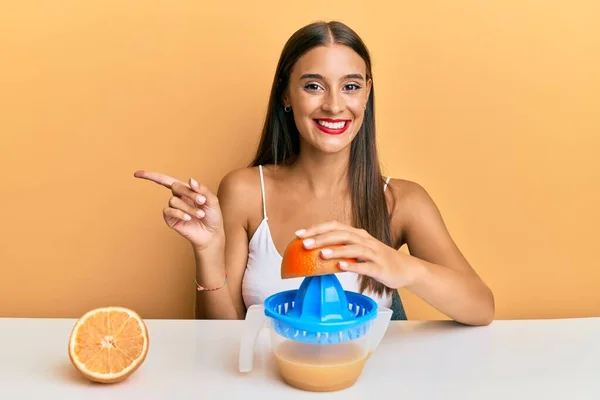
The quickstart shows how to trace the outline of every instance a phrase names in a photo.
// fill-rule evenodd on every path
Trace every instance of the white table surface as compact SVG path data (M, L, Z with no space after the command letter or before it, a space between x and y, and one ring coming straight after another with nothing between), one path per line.
M143 365L127 381L110 385L95 384L84 380L69 362L66 343L76 319L52 319L0 318L0 399L217 399L249 398L254 394L261 400L272 399L285 400L310 398L365 399L372 395L404 399L574 399L600 399L600 318L544 320L495 321L488 327L467 327L448 321L392 321L378 349L369 359L361 376L354 386L345 390L326 394L305 392L289 387L279 379L270 351L268 334L261 335L257 344L254 368L250 373L240 374L237 369L239 343L244 321L158 320L146 320L150 337L149 353Z

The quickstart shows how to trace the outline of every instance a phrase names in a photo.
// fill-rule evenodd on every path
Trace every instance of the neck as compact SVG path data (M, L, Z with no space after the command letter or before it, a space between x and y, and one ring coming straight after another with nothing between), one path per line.
M336 154L328 154L308 152L301 152L291 168L292 172L298 180L305 182L312 193L318 198L338 194L341 192L345 193L348 189L348 178L350 154L349 149Z

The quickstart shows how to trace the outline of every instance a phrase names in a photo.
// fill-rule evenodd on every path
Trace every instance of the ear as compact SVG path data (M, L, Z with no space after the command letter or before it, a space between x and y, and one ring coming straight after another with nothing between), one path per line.
M365 94L366 94L365 103L365 104L367 103L371 92L372 84L372 80L373 79L369 78L366 83Z
M289 96L288 95L287 90L283 93L282 98L282 106L285 107L290 107L291 105L289 100Z

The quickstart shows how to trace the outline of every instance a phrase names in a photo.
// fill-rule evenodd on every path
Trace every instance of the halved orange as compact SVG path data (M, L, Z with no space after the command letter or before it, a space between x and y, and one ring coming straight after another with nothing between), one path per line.
M284 279L331 274L345 272L338 265L338 261L357 262L355 258L347 258L337 259L339 258L326 259L322 258L320 254L322 247L310 249L305 249L301 238L294 238L288 245L285 250L282 258L281 267L281 278ZM341 244L326 246L330 248L341 246Z
M69 357L75 368L91 381L102 383L116 383L124 380L137 370L144 361L148 353L149 339L147 328L142 318L134 311L125 307L111 306L93 309L87 312L77 321L70 334L68 350Z

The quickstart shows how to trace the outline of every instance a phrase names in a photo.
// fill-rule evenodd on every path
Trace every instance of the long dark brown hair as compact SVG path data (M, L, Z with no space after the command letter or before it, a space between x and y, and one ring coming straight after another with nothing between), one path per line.
M366 79L372 79L371 61L369 51L357 33L341 22L316 22L303 27L297 31L289 38L282 51L277 67L272 85L266 118L257 152L250 166L290 163L300 152L300 136L291 113L284 111L283 96L288 84L291 71L297 60L308 51L318 46L325 46L333 43L347 46L361 56L366 65ZM364 120L357 135L351 144L351 149L348 179L352 208L352 226L365 230L375 238L386 244L391 246L390 219L384 191L384 182L381 172L376 144L374 113L374 85L372 85L364 116ZM392 293L392 289L369 277L361 276L360 291L370 290L378 294Z

